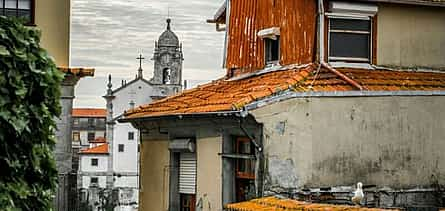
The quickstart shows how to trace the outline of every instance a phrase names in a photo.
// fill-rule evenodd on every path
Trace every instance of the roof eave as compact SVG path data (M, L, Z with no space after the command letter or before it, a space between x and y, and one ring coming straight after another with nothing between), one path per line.
M226 13L226 1L224 1L222 5L219 8L212 19L208 19L207 22L208 23L215 23L224 24L226 19L225 17Z
M216 116L220 117L224 117L236 115L242 115L240 114L244 111L221 111L217 112L209 112L189 113L185 113L171 114L155 116L144 116L140 117L128 118L119 119L118 122L123 123L147 121L150 121L162 119L170 119L175 118L173 119L193 118L197 118L212 117Z

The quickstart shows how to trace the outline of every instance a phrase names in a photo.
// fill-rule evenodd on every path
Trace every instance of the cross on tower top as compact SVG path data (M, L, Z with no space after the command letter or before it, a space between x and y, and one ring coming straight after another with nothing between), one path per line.
M142 65L142 60L146 58L142 57L142 54L140 54L138 58L135 59L138 59L140 64L139 68L142 69L141 67Z
M138 75L139 78L142 78L142 60L146 58L142 57L142 54L140 54L139 57L135 58L138 60L139 60L139 64Z

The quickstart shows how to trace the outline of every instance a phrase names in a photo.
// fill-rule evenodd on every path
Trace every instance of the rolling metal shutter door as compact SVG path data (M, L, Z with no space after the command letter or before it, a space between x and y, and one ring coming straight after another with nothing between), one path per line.
M196 167L197 163L196 158L196 154L194 153L181 153L180 155L179 170L179 191L180 193L189 194L195 194L196 192Z

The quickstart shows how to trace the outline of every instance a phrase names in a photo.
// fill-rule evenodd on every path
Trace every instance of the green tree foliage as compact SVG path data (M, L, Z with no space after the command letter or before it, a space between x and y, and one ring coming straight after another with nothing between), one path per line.
M40 38L40 33L36 28L23 26L20 22L0 16L0 210L51 210L54 193L57 186L57 173L53 153L55 143L54 134L56 125L54 119L61 111L59 102L60 92L60 84L63 78L62 73L58 71L54 63L45 50L39 46Z

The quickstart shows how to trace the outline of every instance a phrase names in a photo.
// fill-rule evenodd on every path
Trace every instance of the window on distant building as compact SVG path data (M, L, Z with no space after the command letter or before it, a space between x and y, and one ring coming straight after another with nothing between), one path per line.
M329 30L328 43L329 61L350 62L362 62L366 63L371 62L371 49L372 35L371 30L372 20L368 17L359 18L355 17L354 18L342 17L329 17Z
M94 127L95 126L94 123L95 123L95 119L93 118L88 118L88 127Z
M90 180L90 186L97 186L99 181L98 182L98 177L91 177Z
M80 140L80 132L75 131L77 132L73 132L73 137L72 138L74 142L79 142Z
M118 152L124 152L124 144L119 144L118 147Z
M134 132L128 132L128 140L134 140Z
M98 159L96 158L92 158L91 161L91 166L98 166Z
M0 15L5 16L12 17L16 17L25 19L27 23L32 24L34 23L34 0L0 0Z
M88 132L87 137L88 141L94 141L95 139L95 133L93 132Z
M78 126L80 123L79 118L73 118L73 124L74 126ZM0 1L1 1L2 0L0 0Z
M279 61L280 39L279 35L278 37L277 35L275 39L265 38L264 37L265 47L265 61L266 65L269 64L277 64Z

